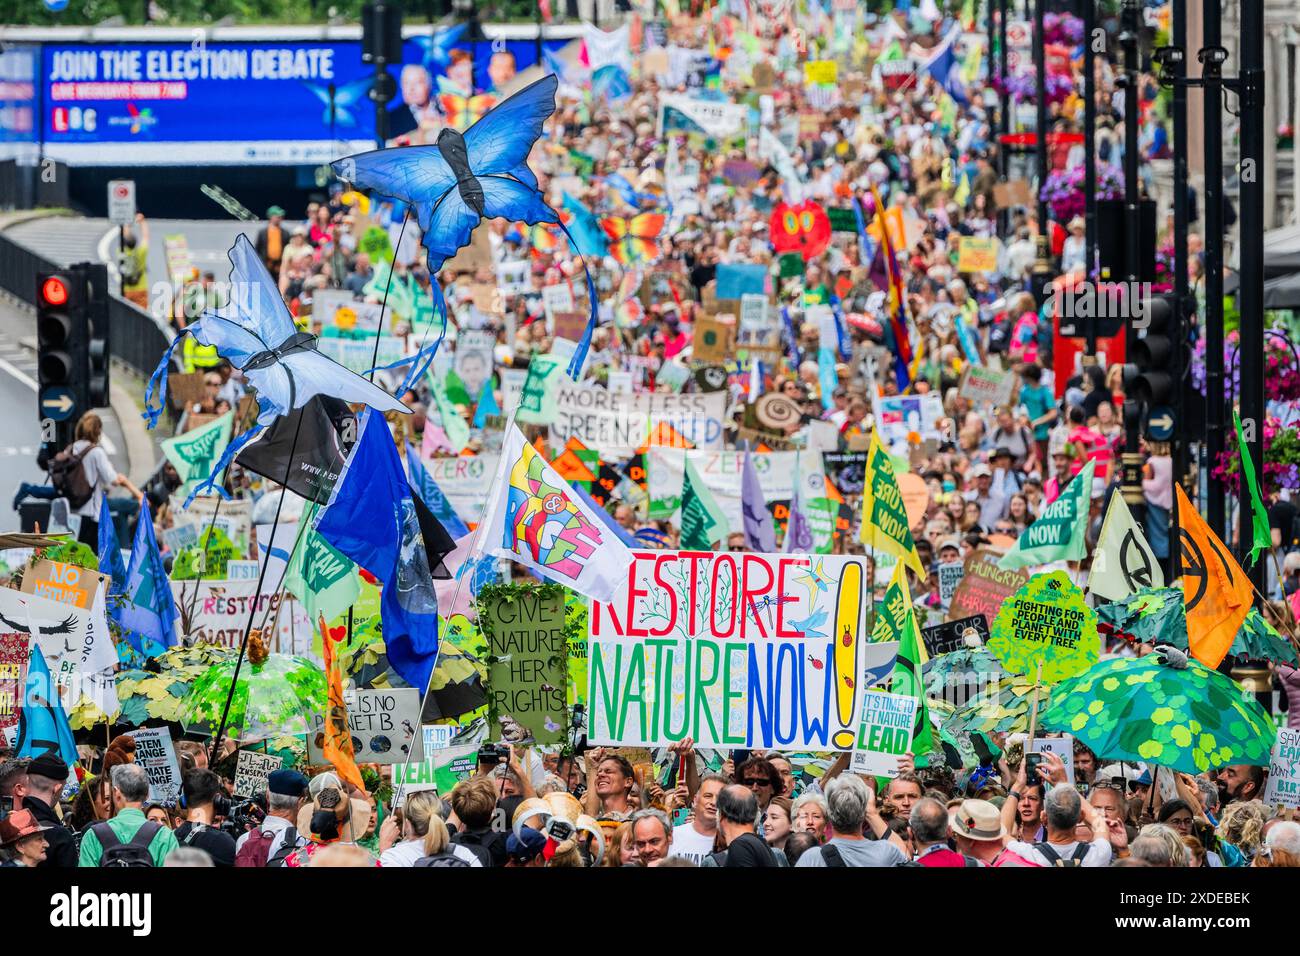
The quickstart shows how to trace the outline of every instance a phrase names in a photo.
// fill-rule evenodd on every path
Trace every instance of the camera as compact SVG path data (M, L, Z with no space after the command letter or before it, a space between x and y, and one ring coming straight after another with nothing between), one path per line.
M261 825L265 817L265 813L256 801L249 799L232 802L224 795L218 795L218 799L214 801L214 811L225 818L217 828L236 838L248 831ZM224 813L219 809L219 805L224 806Z
M508 762L510 751L509 746L504 744L489 744L482 745L477 754L478 763L498 764Z

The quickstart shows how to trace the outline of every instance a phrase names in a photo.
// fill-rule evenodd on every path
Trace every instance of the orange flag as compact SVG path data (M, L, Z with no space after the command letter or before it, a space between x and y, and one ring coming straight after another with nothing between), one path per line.
M366 791L360 772L355 760L352 738L349 728L346 703L344 698L342 672L339 664L334 655L335 640L331 637L323 615L319 620L327 681L327 706L325 722L323 754L336 770L342 780Z
M1208 667L1217 668L1229 650L1252 605L1253 593L1249 579L1188 499L1180 486L1176 485L1179 526L1181 530L1181 569L1189 646L1192 655Z

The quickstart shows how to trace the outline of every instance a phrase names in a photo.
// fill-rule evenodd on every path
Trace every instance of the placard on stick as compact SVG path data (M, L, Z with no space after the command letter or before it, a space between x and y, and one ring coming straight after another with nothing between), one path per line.
M860 723L850 766L852 772L870 774L892 778L899 774L898 759L910 750L917 703L916 698L879 691L868 691L863 694Z
M479 598L480 623L489 648L489 705L491 739L518 745L531 743L550 744L564 741L567 721L566 689L567 667L567 646L563 589L554 585L535 587L484 589Z
M1099 660L1100 647L1096 612L1088 606L1081 590L1061 570L1049 573L1036 575L1010 599L1004 602L994 619L988 649L1011 674L1034 675L1041 662L1041 680L1049 686L1081 672Z
M283 760L279 755L246 750L241 750L238 755L234 785L234 796L254 798L259 796L265 791L269 774L281 768Z
M174 806L178 801L181 790L180 770L173 743L167 728L142 728L129 733L135 741L135 762L145 770L149 780L149 801Z
M1271 753L1269 775L1263 798L1264 804L1269 807L1282 806L1291 809L1300 808L1300 730L1280 728Z

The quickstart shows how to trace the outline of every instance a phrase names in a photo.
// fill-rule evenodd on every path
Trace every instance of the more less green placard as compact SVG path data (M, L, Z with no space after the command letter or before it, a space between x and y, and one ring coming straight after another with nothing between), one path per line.
M1083 592L1061 570L1037 575L1001 605L993 623L988 648L1010 673L1034 677L1041 661L1043 683L1051 685L1081 672L1097 662L1101 650L1095 611L1087 606Z

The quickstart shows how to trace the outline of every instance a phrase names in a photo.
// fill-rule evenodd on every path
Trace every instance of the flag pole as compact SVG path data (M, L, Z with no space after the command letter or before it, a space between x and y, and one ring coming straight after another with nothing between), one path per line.
M393 260L389 265L389 273L381 306L379 327L376 331L375 345L372 356L369 380L373 383L383 325L383 318L386 307L387 298L393 281L394 268L410 215L411 207L408 203L397 242L393 248ZM437 282L436 275L430 275L431 282Z
M469 551L462 567L468 565L478 557L487 514L486 509L474 531ZM442 642L440 638L436 643L433 662L426 685L420 695L420 708L421 728L423 725L423 711L427 697L430 692L434 673L441 653ZM489 507L497 492L502 468L499 467L488 488L485 500ZM466 575L462 574L458 576L452 602L452 608L458 604ZM504 434L508 437L515 424L518 408L517 403L505 425ZM403 781L409 777L409 771L415 748L410 747L403 768Z
M1040 659L1037 668L1036 675L1031 706L1031 713L1029 727L1029 733L1028 746L1032 747L1033 740L1037 729L1037 718L1039 702L1039 695L1041 684L1042 662Z

